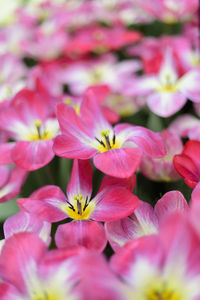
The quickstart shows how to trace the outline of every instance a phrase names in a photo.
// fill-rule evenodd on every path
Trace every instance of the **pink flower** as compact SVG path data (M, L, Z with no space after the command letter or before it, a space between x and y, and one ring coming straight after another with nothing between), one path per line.
M59 128L58 123L52 112L51 101L48 94L24 89L17 94L9 107L2 108L0 112L0 126L2 130L6 132L11 139L16 140L16 142L11 142L0 145L0 156L1 164L8 164L13 162L20 167L27 170L35 170L41 168L52 160L54 156L54 153L52 149L53 139L58 132ZM4 156L5 152L7 156Z
M184 215L175 213L167 218L160 229L159 235L154 235L134 240L128 243L118 252L112 257L111 264L112 269L122 278L127 287L124 291L124 297L121 299L133 299L137 300L142 299L182 299L193 300L198 299L200 295L199 284L199 238L194 228L190 222L190 219Z
M198 67L186 73L181 77L179 79L178 73L176 70L175 65L171 51L168 47L164 58L158 74L150 76L145 76L141 79L139 78L133 82L132 86L129 87L129 94L142 95L146 95L147 99L147 104L152 111L156 114L163 117L168 117L172 115L183 107L187 100L187 98L194 102L199 102L200 96L200 90L199 85L200 73Z
M70 181L67 188L67 198L58 186L46 186L37 190L28 199L19 199L18 204L22 209L35 214L41 219L50 222L56 222L64 219L68 217L76 221L59 226L55 237L58 247L69 247L73 245L81 244L87 248L93 248L102 251L106 244L106 240L104 230L101 224L97 222L116 220L129 215L135 209L138 204L138 198L131 193L127 188L127 186L132 188L133 184L132 178L122 181L121 184L119 180L109 179L103 181L99 193L93 198L91 198L92 188L92 167L89 161L85 160L75 160L74 162ZM98 221L96 222L91 222L90 220Z
M4 293L0 292L1 299L17 300L26 299L46 299L44 298L52 299L56 297L59 299L81 299L78 293L76 284L79 279L77 271L78 271L78 267L75 263L73 255L75 255L75 251L68 254L68 259L67 257L67 253L56 251L48 253L44 243L35 233L25 232L20 232L13 235L7 239L2 249L0 256L0 262L1 268L0 272L1 280L5 281L5 288ZM6 286L6 283L11 285Z
M117 177L125 178L131 176L140 164L143 152L153 157L162 157L165 153L164 146L161 137L157 134L145 128L137 126L133 126L128 124L120 124L112 128L110 124L104 118L96 101L96 98L91 89L85 96L80 109L80 117L75 113L74 109L64 104L57 104L57 116L60 126L62 134L55 139L54 150L57 155L66 158L88 159L94 157L94 166L106 174Z
M187 203L183 195L178 191L170 191L165 194L156 204L154 210L150 204L140 200L139 205L131 215L123 219L111 222L106 222L105 226L106 230L106 234L109 241L114 251L119 251L125 243L134 239L137 239L143 236L155 234L159 233L159 228L165 218L169 215L176 211L182 212L187 211L188 207Z

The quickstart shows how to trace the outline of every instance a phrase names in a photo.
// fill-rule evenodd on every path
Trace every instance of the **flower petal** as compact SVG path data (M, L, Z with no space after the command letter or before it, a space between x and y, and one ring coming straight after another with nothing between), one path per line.
M106 188L96 195L96 197L92 199L96 204L95 208L91 215L91 219L93 219L97 221L112 221L116 220L121 219L131 214L133 211L137 206L139 202L139 199L128 190L124 188L120 187L115 187L110 188Z
M188 209L188 205L186 200L180 191L170 191L166 193L165 193L163 197L157 202L154 209L159 221L169 214L175 211L185 211Z
M186 96L179 92L162 92L160 93L156 92L147 97L147 103L150 109L156 114L162 117L168 117L172 115L178 111L183 107L187 100Z
M12 155L13 161L20 167L27 170L31 171L36 170L44 166L50 162L53 158L55 154L54 153L52 149L53 144L53 140L48 140L44 141L35 141L31 142L21 141L18 142L13 150Z
M76 160L78 159L74 160L71 175L70 180L67 187L67 194L69 199L74 196L77 195L81 195L81 193L85 199L88 195L89 200L92 192L92 166L89 160Z
M55 186L46 186L39 189L30 196L30 198L24 198L18 199L18 204L21 209L27 211L27 212L36 214L38 218L45 221L52 222L56 222L64 219L68 216L62 211L61 207L67 200L64 194L59 187Z
M55 239L56 244L58 248L70 248L76 246L82 246L88 249L95 250L99 252L103 251L107 243L107 239L106 238L104 229L101 223L96 222L92 221L80 220L82 221L75 221L65 224L59 226L56 232Z
M12 154L11 156L12 151L16 144L15 142L8 142L10 143L6 143L0 144L0 165L4 165L11 164L13 163Z
M129 177L135 172L139 165L142 157L140 149L136 148L122 148L120 149L115 149L107 151L103 153L97 154L94 158L94 164L99 170L108 175L116 177L125 178Z
M56 155L66 158L67 158L88 159L92 157L96 154L97 150L93 148L85 143L82 142L77 138L71 135L67 134L63 134L56 137L54 142L53 149Z
M33 233L24 232L22 233L17 233L7 239L2 249L0 260L0 264L1 268L0 270L1 278L11 283L16 287L24 294L26 290L26 286L25 281L29 281L31 274L31 270L40 260L46 251L46 246L43 242L37 235Z

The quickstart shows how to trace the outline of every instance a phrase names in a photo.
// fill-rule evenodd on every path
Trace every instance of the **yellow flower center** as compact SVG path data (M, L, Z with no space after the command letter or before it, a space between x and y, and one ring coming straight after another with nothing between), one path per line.
M110 135L110 131L109 129L101 132L101 139L100 139L96 137L95 138L98 143L99 144L95 147L99 150L100 153L105 152L109 150L120 148L120 144L117 140L116 142L116 137L114 133L112 137Z
M95 207L95 205L87 196L84 200L84 198L82 194L80 195L75 195L73 199L69 203L67 200L67 204L63 204L61 208L65 213L73 219L76 220L90 219L89 218Z
M151 300L181 300L182 298L182 296L180 292L176 291L171 287L167 285L167 284L163 282L160 282L158 283L147 291L146 294L146 299Z
M36 129L36 131L35 132L30 134L29 139L30 141L47 140L52 138L52 134L49 134L51 133L44 130L42 132L42 121L38 119L36 121L35 119L34 125Z
M157 88L157 91L162 92L173 92L171 93L176 92L178 91L178 88L176 84L168 84L161 86Z

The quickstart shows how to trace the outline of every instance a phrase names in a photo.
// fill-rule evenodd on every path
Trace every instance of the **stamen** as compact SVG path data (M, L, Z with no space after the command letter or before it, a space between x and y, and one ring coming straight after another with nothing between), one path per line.
M106 145L108 150L109 149L110 151L111 147L110 140L109 141L109 136L105 135Z
M102 141L95 137L96 140L105 148L106 148L106 146L103 141Z
M83 209L84 212L85 210L89 204L88 201L88 197L87 195ZM91 199L90 198L90 200L91 200Z
M66 201L68 204L70 209L72 209L75 213L75 209L73 205L68 201Z
M77 202L77 208L78 214L82 215L82 206L80 201L78 199Z
M115 144L116 138L115 133L113 136L113 146Z
M41 133L41 129L42 121L38 119L39 120L35 120L34 124L37 130L38 135L39 139L42 139Z

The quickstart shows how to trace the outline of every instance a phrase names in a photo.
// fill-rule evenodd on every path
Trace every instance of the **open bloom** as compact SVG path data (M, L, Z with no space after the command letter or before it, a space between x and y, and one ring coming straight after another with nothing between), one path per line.
M199 83L200 75L199 68L195 68L186 73L181 77L178 76L172 54L170 48L168 48L163 59L161 66L157 75L146 76L133 82L132 86L129 87L129 93L138 94L142 94L147 96L147 104L152 111L156 114L163 117L168 117L172 115L183 107L187 100L187 98L194 102L200 102L200 92Z
M0 256L0 264L1 268L0 273L1 281L0 286L4 284L4 290L0 292L0 299L3 300L7 299L12 300L28 300L26 299L37 300L51 299L60 300L67 299L71 300L80 299L80 298L76 289L79 278L76 274L78 269L73 258L73 253L67 255L64 253L60 253L56 251L52 254L47 252L46 246L42 240L34 233L26 232L15 233L15 234L7 239L2 249Z
M55 117L53 116L50 101L44 97L48 95L35 91L24 89L18 93L12 101L11 106L0 109L0 128L9 135L7 136L17 142L11 142L0 144L0 158L1 164L7 164L14 163L20 167L27 170L35 170L41 168L52 160L54 156L54 153L52 149L53 139L58 134L59 126Z
M106 120L103 116L98 105L95 100L95 96L90 90L85 96L80 108L80 118L76 113L74 109L62 103L57 105L57 116L60 126L62 134L55 139L54 150L57 155L66 158L88 159L94 157L94 165L100 170L106 174L117 177L125 178L131 176L140 164L143 152L153 157L159 158L165 155L165 151L162 139L159 135L145 128L138 126L134 126L126 124L119 124L113 128Z
M68 217L74 220L75 222L60 225L56 233L56 237L55 237L58 247L68 247L74 245L80 244L88 248L94 248L98 250L103 250L107 242L102 224L96 222L92 222L89 220L100 221L98 222L116 220L128 216L135 209L138 204L138 198L129 191L126 187L126 183L119 183L109 179L103 181L102 185L98 194L93 198L91 198L92 188L92 167L89 161L85 160L75 160L74 162L70 181L67 188L67 198L58 186L46 186L41 188L36 191L27 199L18 199L18 204L22 209L35 214L41 219L50 222L56 222L64 219Z
M156 300L162 299L175 300L194 300L199 299L200 293L199 285L200 281L199 262L199 238L193 226L191 226L190 220L184 215L176 213L168 217L160 229L159 235L153 235L141 238L137 241L133 240L128 243L118 252L112 257L111 264L113 269L123 280L127 287L127 291L124 291L124 295L123 299L130 300L132 299L137 300L143 299Z

